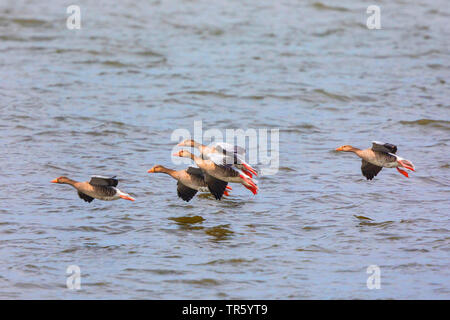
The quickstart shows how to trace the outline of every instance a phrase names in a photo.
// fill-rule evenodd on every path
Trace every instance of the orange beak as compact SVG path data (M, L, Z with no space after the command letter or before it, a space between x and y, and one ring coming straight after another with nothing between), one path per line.
M154 173L155 171L155 169L153 168L150 169L146 172L150 173Z
M339 147L339 148L334 149L337 151L343 151L343 147Z
M184 146L183 142L181 142L176 145L178 146Z
M174 153L173 156L179 156L179 153Z
M58 183L58 179L54 179L50 181L52 182L50 183Z
M122 195L118 196L123 199L131 201L135 201L135 199L129 196Z

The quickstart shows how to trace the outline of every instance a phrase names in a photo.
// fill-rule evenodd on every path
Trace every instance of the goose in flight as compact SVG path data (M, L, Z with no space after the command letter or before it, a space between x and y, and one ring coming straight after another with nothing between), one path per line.
M182 150L177 153L173 154L175 156L189 158L193 160L202 171L206 174L223 181L235 183L239 183L248 189L254 194L258 193L257 192L258 188L255 181L240 170L229 164L224 164L222 155L218 154L210 154L209 158L205 159L198 157L191 153L185 150Z
M347 145L342 146L336 149L335 151L352 152L362 159L361 172L368 180L372 180L382 169L383 167L388 168L396 168L398 172L407 177L409 177L408 172L400 168L404 168L415 172L415 168L412 162L396 155L397 150L397 146L392 144L375 141L372 142L372 147L363 150Z
M177 193L180 198L187 202L193 198L198 191L203 192L210 192L219 201L223 195L230 196L226 189L231 190L227 182L214 178L214 177L204 173L200 168L190 167L184 170L174 171L176 170L169 169L161 165L156 165L147 171L150 173L164 173L169 175L179 182L177 182Z
M208 146L199 143L191 139L181 141L178 146L192 147L197 148L200 152L203 158L208 159L212 155L222 155L223 160L226 164L231 165L235 167L247 175L248 175L251 179L253 175L258 176L257 171L252 167L245 161L245 156L246 150L242 147L222 142L213 143Z
M123 192L117 188L118 183L118 179L114 176L115 177L92 176L90 181L82 182L78 182L64 176L62 176L50 181L53 183L64 184L68 184L75 188L78 192L78 196L85 201L90 203L95 199L103 200L107 201L116 200L121 198L126 200L135 201L129 194Z

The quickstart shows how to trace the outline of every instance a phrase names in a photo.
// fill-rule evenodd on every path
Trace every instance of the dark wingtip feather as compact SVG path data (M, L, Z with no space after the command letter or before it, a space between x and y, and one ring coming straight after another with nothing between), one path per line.
M87 195L81 192L78 192L78 196L86 202L90 203L91 202L95 199L94 198Z
M221 200L222 197L225 191L228 184L226 181L220 180L210 175L206 174L205 175L205 181L207 184L209 190L216 200Z
M177 185L177 195L183 200L187 202L188 202L194 197L197 192L197 190L189 188L180 182L178 182Z

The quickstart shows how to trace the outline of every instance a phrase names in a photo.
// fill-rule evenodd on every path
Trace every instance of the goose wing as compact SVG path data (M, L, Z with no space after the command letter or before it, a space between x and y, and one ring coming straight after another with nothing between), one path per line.
M223 154L215 153L209 153L205 155L206 158L214 162L216 165L221 166L229 166L231 167L234 163L235 165L235 157L233 156L228 156Z
M116 187L118 184L118 179L116 179L116 176L111 177L97 176L92 176L90 182L88 183L94 186L109 186Z
M177 186L177 193L180 198L187 202L188 202L194 197L197 192L197 190L190 188L178 181Z
M217 142L210 145L215 148L215 150L219 153L232 155L233 154L244 156L246 152L245 148L227 143L221 142Z
M186 170L187 173L190 174L190 175L203 180L204 179L204 175L202 170L200 168L192 167L188 167Z
M221 199L225 191L228 184L226 181L220 180L204 172L199 168L191 167L189 167L186 171L190 175L196 177L194 178L200 179L206 183L207 187L210 192L217 200Z
M373 141L372 144L372 150L375 151L383 152L387 153L391 153L395 154L397 151L397 146L394 145L389 143L385 143L377 141Z
M90 203L91 202L95 199L94 198L87 195L79 191L78 192L78 196L86 202Z
M234 155L214 153L210 153L205 156L212 161L217 165L221 166L228 170L230 169L234 170L235 168L252 178L252 175L257 175L257 171L243 160L239 155L235 154Z
M216 153L208 153L206 157L217 165L222 171L225 176L230 177L234 177L239 175L240 174L240 170L238 169L236 165L233 165L233 157L229 157L225 155Z
M207 185L209 190L217 200L221 200L222 197L225 191L228 184L227 182L216 178L210 175L205 173L205 181Z
M362 160L361 170L363 175L364 176L368 179L366 180L372 180L382 169L382 167L374 165L364 160Z

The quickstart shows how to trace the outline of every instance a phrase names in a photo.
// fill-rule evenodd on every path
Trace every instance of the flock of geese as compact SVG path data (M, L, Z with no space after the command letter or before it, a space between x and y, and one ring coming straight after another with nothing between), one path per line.
M229 196L229 191L233 189L227 183L239 183L256 195L258 191L257 181L252 177L257 175L257 171L245 162L245 148L225 143L215 143L208 146L203 145L193 140L186 140L178 144L178 146L196 148L201 156L197 156L186 150L181 150L173 156L189 158L193 160L198 167L189 167L183 170L176 171L160 165L153 166L147 173L165 173L177 180L177 193L180 198L187 202L191 200L197 192L210 192L217 200L221 200L223 196ZM408 172L402 169L416 171L412 162L396 155L397 147L392 144L374 141L371 148L362 150L348 145L341 146L335 151L352 152L362 159L361 172L368 180L372 180L383 168L395 168L404 176L409 177ZM68 184L76 189L80 198L89 203L96 199L107 201L121 199L133 201L136 199L116 188L119 180L115 177L92 176L90 181L80 182L62 176L51 181L53 183Z

